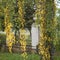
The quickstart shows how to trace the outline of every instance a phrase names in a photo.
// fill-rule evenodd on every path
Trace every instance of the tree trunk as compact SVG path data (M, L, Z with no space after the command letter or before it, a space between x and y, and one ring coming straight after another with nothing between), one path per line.
M36 14L40 17L37 17L41 20L39 21L40 23L40 35L39 48L39 53L42 57L41 60L52 60L52 51L53 45L52 41L54 40L54 36L55 22L55 4L54 0L39 0L37 4L37 11L36 9L37 13Z
M13 37L14 35L11 30L12 25L10 21L9 10L9 6L7 4L6 7L4 11L5 15L5 21L4 19L5 26L6 38L6 44L8 48L10 53L12 53L12 48L13 42L12 42L14 38Z
M19 7L18 11L19 15L18 18L20 21L20 46L21 44L20 48L21 52L25 53L26 51L26 39L24 26L25 25L24 14L24 8L23 10L24 4L24 0L20 0L19 2L18 0L18 9Z

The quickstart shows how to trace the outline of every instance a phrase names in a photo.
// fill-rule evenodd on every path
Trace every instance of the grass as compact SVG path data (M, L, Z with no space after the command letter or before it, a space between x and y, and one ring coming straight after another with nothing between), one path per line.
M8 53L0 53L0 60L24 60L22 56L20 55L22 54L16 54L12 53L14 54ZM40 57L36 54L37 55L33 54L29 54L27 59L25 60L40 60Z
M60 60L60 56L54 56L54 60Z
M0 53L0 60L24 60L22 56L20 55L22 54L18 54L14 53L16 54L12 53L14 54L10 53ZM25 60L40 60L40 56L36 54L29 54L27 59ZM54 60L60 60L60 56L54 56Z
M20 60L20 55L19 54L15 54L5 53L0 53L0 60Z

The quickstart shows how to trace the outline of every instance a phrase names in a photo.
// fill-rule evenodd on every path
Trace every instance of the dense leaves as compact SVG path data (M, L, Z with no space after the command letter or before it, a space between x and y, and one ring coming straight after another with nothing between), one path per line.
M35 13L34 7L32 8L28 3L26 4L25 5L25 15L24 13L25 22L25 24L26 22L25 27L29 29L30 32L31 28L31 27L34 21L33 18L34 11Z

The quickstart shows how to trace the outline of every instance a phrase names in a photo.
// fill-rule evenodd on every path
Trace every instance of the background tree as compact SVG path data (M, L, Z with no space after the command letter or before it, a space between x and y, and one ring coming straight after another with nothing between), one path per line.
M34 22L33 17L34 19L34 14L35 10L34 7L35 3L34 0L26 0L25 3L24 8L25 12L24 16L25 22L25 28L29 28L28 29L31 33L31 27Z
M59 44L60 40L60 8L57 8L57 15L56 13L57 21L57 25L56 29L57 33L56 31L56 36L57 38L55 42L56 50L59 51L60 49L59 45L60 47L60 42Z
M4 31L4 2L1 1L0 4L0 31ZM2 25L2 23L3 23L3 24Z

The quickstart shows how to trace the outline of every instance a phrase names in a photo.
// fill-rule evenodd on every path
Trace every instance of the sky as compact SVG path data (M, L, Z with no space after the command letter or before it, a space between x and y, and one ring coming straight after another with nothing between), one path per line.
M56 2L57 9L58 8L60 8L60 1L56 0L55 0Z

